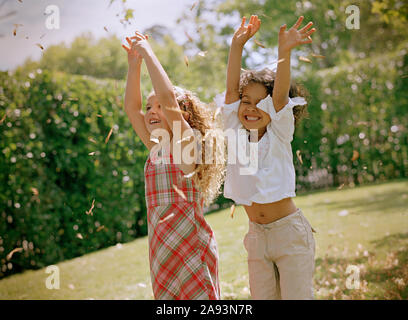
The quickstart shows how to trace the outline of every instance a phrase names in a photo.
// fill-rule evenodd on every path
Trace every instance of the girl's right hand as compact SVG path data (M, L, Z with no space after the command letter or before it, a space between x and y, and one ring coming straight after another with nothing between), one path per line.
M140 65L142 62L143 58L139 51L138 50L135 40L133 43L131 39L135 39L137 37L130 37L132 38L126 37L126 38L127 43L128 41L129 47L126 46L122 44L122 47L127 51L128 55L128 64L131 65ZM143 37L147 40L148 38L147 34Z
M243 17L242 22L240 26L235 32L232 41L233 44L237 44L242 46L243 47L248 40L259 30L261 22L257 15L252 15L247 26L245 26L246 17Z

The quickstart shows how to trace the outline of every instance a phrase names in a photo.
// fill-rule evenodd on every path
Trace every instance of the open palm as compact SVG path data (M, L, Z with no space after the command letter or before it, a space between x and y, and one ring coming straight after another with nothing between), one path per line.
M302 15L293 26L286 32L286 25L281 26L279 33L279 51L289 51L299 45L313 42L310 36L317 30L315 28L311 29L310 28L313 24L313 22L310 22L304 27L299 30L298 29L304 19Z
M246 17L243 17L242 22L240 26L235 32L233 37L233 41L238 44L243 45L259 30L261 22L259 18L255 15L252 15L247 26L245 26Z
M128 55L128 63L141 63L143 58L142 57L140 53L138 52L137 47L132 41L131 39L133 39L136 37L128 38L130 37L126 37L126 41L128 42L129 46L129 47L122 45L123 48L127 51ZM146 34L145 38L148 39L148 37Z

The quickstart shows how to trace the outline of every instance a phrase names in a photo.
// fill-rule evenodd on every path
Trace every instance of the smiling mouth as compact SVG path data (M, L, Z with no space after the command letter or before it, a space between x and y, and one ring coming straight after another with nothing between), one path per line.
M249 122L255 122L261 119L261 117L253 116L244 116L245 120Z
M153 119L149 121L149 124L157 124L161 122L162 121L158 120Z

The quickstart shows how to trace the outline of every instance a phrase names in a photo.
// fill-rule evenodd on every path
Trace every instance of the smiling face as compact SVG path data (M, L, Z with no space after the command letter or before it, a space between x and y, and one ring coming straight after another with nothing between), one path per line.
M168 132L172 132L167 122L163 112L159 103L154 93L148 96L147 100L145 118L144 116L145 125L150 134L155 129L159 129L159 128L167 130Z
M266 132L266 127L271 120L270 115L255 106L263 99L266 98L268 94L267 90L263 84L258 83L254 82L251 82L243 88L241 101L238 112L238 116L240 121L247 130L257 129L260 137Z

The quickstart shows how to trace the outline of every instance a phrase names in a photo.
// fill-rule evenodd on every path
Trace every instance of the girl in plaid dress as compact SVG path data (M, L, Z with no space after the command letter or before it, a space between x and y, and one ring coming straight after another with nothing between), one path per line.
M222 164L204 164L200 160L193 129L203 135L212 125L212 116L206 107L191 92L178 88L174 88L143 34L136 32L134 37L128 38L129 47L123 46L128 53L129 68L125 98L125 110L135 131L150 151L145 167L145 190L147 211L150 267L152 286L155 299L220 299L220 293L218 277L218 253L214 233L204 219L203 206L211 203L219 193L224 169ZM140 71L143 58L146 64L154 89L147 99L146 114L142 112L142 101L140 87ZM183 139L177 138L177 131Z

